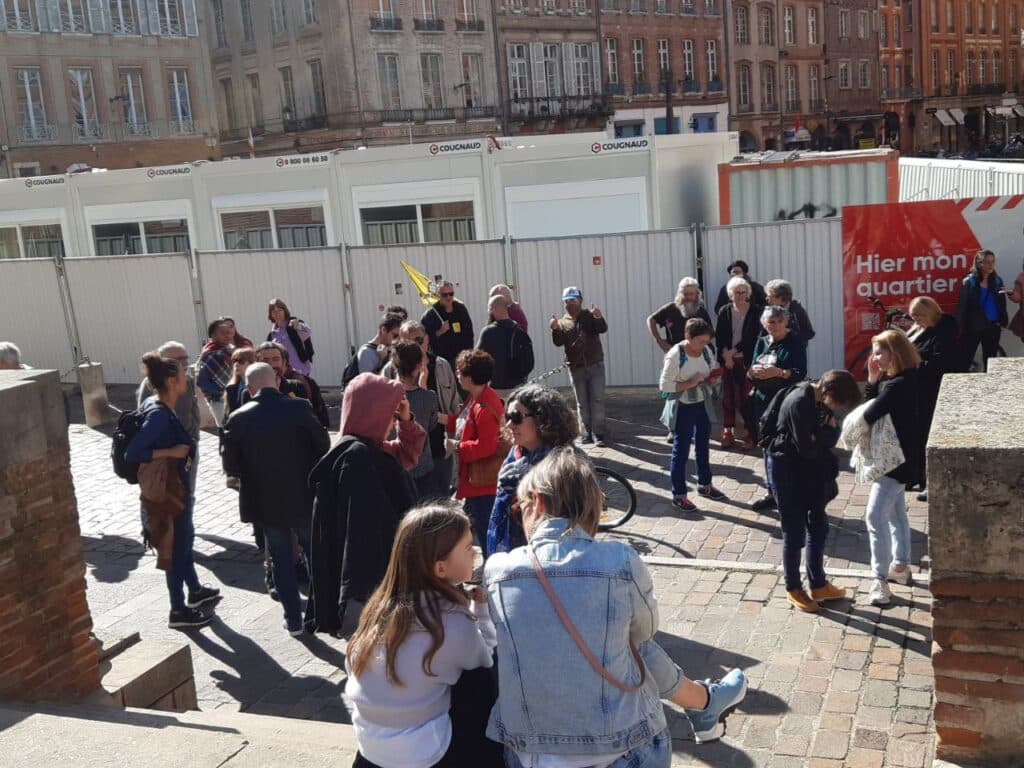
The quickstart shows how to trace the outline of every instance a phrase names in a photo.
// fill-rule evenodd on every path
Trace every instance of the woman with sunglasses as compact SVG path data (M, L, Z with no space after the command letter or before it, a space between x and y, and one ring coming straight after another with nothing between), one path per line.
M505 412L505 418L513 437L513 447L499 472L497 492L488 527L485 552L488 557L496 552L506 552L527 543L521 520L513 511L517 503L516 488L527 472L558 446L572 445L578 434L578 422L575 414L557 391L535 384L527 384L515 390L509 397Z

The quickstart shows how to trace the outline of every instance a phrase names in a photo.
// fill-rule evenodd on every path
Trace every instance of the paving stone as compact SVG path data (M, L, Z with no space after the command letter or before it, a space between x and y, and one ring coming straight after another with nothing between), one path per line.
M774 750L776 754L780 755L795 756L805 756L809 750L810 742L810 736L799 734L783 734L775 744Z
M845 733L849 733L852 726L852 718L848 715L832 713L827 713L822 715L819 727L822 730L828 730L839 731Z
M885 756L884 752L854 747L850 751L846 758L845 763L846 768L882 768L884 762Z
M874 680L869 680L865 682L863 689L863 703L868 706L885 707L895 707L897 702L897 688L896 684L886 681Z
M913 690L905 688L901 688L899 692L899 705L902 707L921 707L919 708L931 707L932 701L932 696L931 691L927 690L923 691L919 690Z
M883 731L864 728L857 728L854 733L853 746L876 750L885 750L888 740L888 735Z
M793 694L788 703L791 712L798 714L803 714L810 715L817 714L821 711L822 701L823 697L819 694L804 692L798 692Z
M862 685L864 680L864 676L861 672L849 670L839 669L832 676L830 688L834 691L858 691Z
M849 743L849 737L847 733L836 731L820 731L815 735L811 751L812 756L834 759L841 759L845 757L848 751Z
M825 703L825 711L829 712L848 713L852 714L857 711L858 702L859 696L859 692L846 692L832 691L827 696Z
M836 666L841 669L854 670L860 670L864 668L867 660L867 653L852 651L840 651L836 660Z

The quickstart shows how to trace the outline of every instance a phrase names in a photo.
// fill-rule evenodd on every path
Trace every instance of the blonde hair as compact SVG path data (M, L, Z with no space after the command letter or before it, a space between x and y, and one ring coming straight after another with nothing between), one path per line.
M943 313L941 308L935 300L928 296L921 296L912 300L908 308L908 314L912 316L916 313L925 314L932 323L936 323L941 317Z
M921 363L921 357L916 349L904 333L900 331L890 329L878 334L872 338L872 345L876 344L889 352L891 357L890 371L884 372L889 375L897 375L908 369L917 368Z
M579 526L592 535L596 533L603 506L603 494L590 460L573 446L564 446L554 449L525 475L518 485L517 496L521 499L537 496L543 497L545 514L549 518L563 518L568 520L572 526Z

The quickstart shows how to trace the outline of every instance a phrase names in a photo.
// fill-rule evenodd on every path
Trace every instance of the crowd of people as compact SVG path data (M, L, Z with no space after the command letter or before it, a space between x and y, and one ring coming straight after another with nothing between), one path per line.
M721 737L725 715L746 695L746 681L740 669L704 683L688 679L655 641L659 615L649 572L629 545L594 539L604 500L585 446L606 444L604 348L609 320L572 285L562 291L564 315L549 318L550 342L563 350L577 408L555 390L529 380L535 364L527 317L506 285L490 290L486 325L475 339L471 313L447 281L418 321L400 306L387 307L371 340L351 351L336 438L314 372L313 330L278 297L268 303L266 340L254 345L227 316L215 319L197 361L173 340L141 358L146 377L138 389L139 426L124 455L138 466L143 528L167 577L171 628L200 627L210 622L220 591L199 581L192 552L198 440L205 419L219 426L221 467L263 554L268 592L281 603L284 629L295 637L313 631L348 638L348 691L363 768L460 765L565 768L667 765L672 748L660 699L683 706L699 743ZM924 449L943 375L967 370L980 346L983 367L995 353L1003 326L1024 337L1024 272L1009 291L995 270L995 255L985 251L963 282L955 316L945 314L930 296L913 298L910 331L886 330L873 338L863 394L851 371L833 370L808 380L807 348L815 333L810 318L785 279L758 284L743 261L734 262L712 312L696 279L684 277L673 300L647 317L647 328L664 355L659 384L663 422L672 445L667 477L673 505L684 515L698 509L687 488L690 451L695 452L697 497L732 504L715 485L711 453L713 409L721 406L720 448L763 452L765 494L750 505L761 514L778 509L787 599L799 611L847 597L825 574L826 506L838 493L836 447L851 422L888 435L892 457L876 465L865 513L874 579L868 601L883 606L892 599L888 583L910 583L910 532L904 493L917 488L926 499ZM16 346L0 342L0 367L22 366ZM1023 306L1009 322L1006 298Z

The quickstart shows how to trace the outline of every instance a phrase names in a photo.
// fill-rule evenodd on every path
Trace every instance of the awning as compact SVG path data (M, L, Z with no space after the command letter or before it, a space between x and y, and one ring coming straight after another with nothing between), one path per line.
M943 126L952 126L956 124L949 114L946 110L939 109L933 114Z
M954 119L957 124L962 125L964 124L964 118L965 116L963 110L958 108L954 108L949 110L950 116Z
M837 122L870 121L883 119L884 115L880 113L876 114L868 114L850 115L834 116L833 119Z
M800 142L810 142L812 138L810 133L807 128L801 127L795 134L794 140Z
M1013 106L1013 110L1019 117L1024 118L1024 105L1018 104Z

